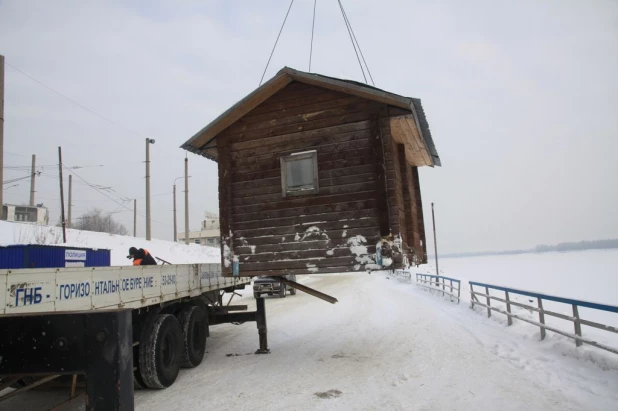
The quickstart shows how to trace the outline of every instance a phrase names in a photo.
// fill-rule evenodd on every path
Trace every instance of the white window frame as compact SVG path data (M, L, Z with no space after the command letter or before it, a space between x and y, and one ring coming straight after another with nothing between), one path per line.
M288 155L280 157L282 193L283 198L294 196L310 195L319 193L318 175L317 152L316 150L312 150ZM300 160L305 160L308 159L313 159L313 182L311 188L299 189L289 189L287 181L287 163L290 162Z

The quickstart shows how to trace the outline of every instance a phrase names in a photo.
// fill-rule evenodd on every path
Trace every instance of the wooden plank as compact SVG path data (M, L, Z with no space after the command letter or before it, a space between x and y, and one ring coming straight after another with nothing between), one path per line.
M379 220L376 218L368 218L359 220L337 221L322 221L318 219L320 221L309 221L306 223L276 227L243 230L237 229L234 232L235 237L239 237L252 238L270 235L276 236L280 236L305 232L308 227L316 227L329 232L333 230L344 230L349 228L370 227L374 227L379 226Z
M354 266L339 266L337 267L321 267L317 268L317 271L306 268L300 269L284 269L272 270L250 271L241 271L241 275L249 277L258 276L275 276L298 275L321 274L336 273L359 272L365 272L364 266L360 266L359 269L355 269Z
M248 222L235 222L234 226L236 230L248 230L273 227L307 225L318 221L325 222L335 221L346 222L351 222L354 220L368 219L378 217L378 213L376 208L329 213L301 215L298 214L290 217L250 221Z
M328 109L321 108L313 111L307 111L303 113L291 116L274 119L267 119L263 121L249 124L239 124L240 122L229 128L225 133L232 141L248 141L261 138L293 133L302 130L310 130L351 122L349 119L366 119L366 114L376 106L373 102L360 102ZM365 112L365 116L361 115Z
M241 272L244 271L280 270L291 269L300 269L326 267L355 266L353 265L360 264L355 259L355 257L339 257L337 258L330 258L322 260L310 260L288 261L283 261L256 263L250 263L240 262L240 268Z
M258 221L281 218L317 214L338 213L348 211L354 211L372 209L377 209L377 199L354 201L350 201L339 203L333 203L320 206L304 206L280 210L273 210L263 211L241 214L234 214L234 222L243 222Z
M320 154L326 154L367 147L371 147L371 143L368 134L367 138L350 141L340 142L335 139L331 138L322 145L317 145L307 146L306 142L298 143L290 150L282 150L279 145L276 149L260 155L254 155L250 157L240 158L237 159L232 162L234 166L243 166L263 163L266 162L279 161L280 157L303 151L315 150Z
M380 132L380 125L382 121L381 113L373 116L372 127L372 136L373 144L376 180L375 189L375 197L378 202L378 209L380 218L379 223L380 235L383 237L389 235L391 227L390 226L390 219L388 211L388 205L386 193L386 181L387 177L385 173L384 154L384 147L382 135Z
M324 187L320 186L319 196L329 196L343 194L353 194L359 192L371 191L375 187L375 182L369 182L357 183L344 185ZM231 203L235 206L249 205L258 203L263 204L268 204L274 202L280 202L282 199L282 192L264 195L233 199Z
M412 170L413 183L415 192L418 223L417 224L419 233L420 241L422 245L422 257L421 262L427 264L427 248L425 232L424 219L423 214L421 193L418 172L418 167L413 167Z
M336 248L338 247L343 247L346 243L342 243L337 246L329 240L321 240L317 241L311 241L297 242L281 243L267 244L256 246L256 252L259 246L259 253L271 253L292 252L302 250L314 250L322 252L328 247ZM253 250L252 246L237 246L234 248L236 253L244 255L251 254Z
M411 166L407 165L406 170L406 182L408 186L408 193L410 205L410 212L409 216L410 226L412 238L412 242L416 257L421 262L423 253L422 248L420 244L420 237L418 227L418 218L417 213L416 194L414 188Z
M328 179L370 174L375 172L375 166L372 164L365 164L365 165L336 169L326 170L322 170L318 172L320 182L329 180ZM280 177L274 177L274 178L233 183L232 186L232 191L234 192L253 188L276 186L281 187L281 182ZM334 182L333 185L337 185Z
M374 244L373 240L379 237L378 231L378 227L362 227L356 228L327 231L327 232L278 235L269 235L257 237L252 237L234 238L234 247L253 246L257 246L269 244L300 243L307 241L319 241L330 240L333 247L346 244L349 238L359 235L364 236L368 244Z
M280 143L275 146L269 145L239 150L232 152L232 159L241 159L273 155L280 153L287 152L305 151L332 144L339 144L349 142L353 142L370 138L370 128L349 132L330 134L307 138L298 138L294 137Z
M348 185L351 184L371 182L375 185L376 177L374 173L366 173L364 174L320 179L319 182L320 189L328 187ZM272 185L252 188L232 190L232 199L239 198L254 197L268 194L273 194L277 193L282 195L282 192L280 180L275 180Z
M317 152L318 170L322 165L328 170L328 164L338 161L345 160L349 158L365 158L369 162L373 157L371 148L367 147L361 147L356 149L340 152L342 151L338 151L327 153L322 153L318 149ZM280 172L281 168L281 164L278 156L272 159L255 164L240 166L233 165L235 175L240 175L250 173L265 172L275 170ZM299 153L302 150L298 150Z
M320 173L324 171L328 171L345 168L360 166L368 164L368 157L357 157L355 158L349 158L323 162L319 165ZM247 173L239 175L235 175L235 182L241 182L264 179L273 178L279 176L280 178L280 170L274 170L262 171L254 173Z
M363 120L366 116L364 112L359 114L354 114L356 121L351 120L345 124L341 124L304 131L299 131L281 135L253 140L245 141L236 143L232 143L231 148L234 151L242 150L271 145L279 145L288 142L320 137L331 136L342 133L346 133L363 130L370 128L370 120Z
M341 195L323 196L294 197L284 199L281 201L264 204L257 204L241 206L233 206L232 208L233 214L241 214L264 211L272 211L290 208L307 207L346 202L350 201L350 196L347 194L339 194ZM354 199L359 201L372 199L374 194L372 190L367 192L358 192L354 195Z
M242 118L242 123L249 125L265 121L276 120L289 117L296 115L334 108L359 103L361 100L354 96L345 95L339 98L296 107L289 107L284 110L277 110L272 112L268 112L260 114L254 114L250 113Z
M344 93L333 91L326 91L326 92L308 96L302 98L285 101L275 101L271 103L267 99L248 113L251 116L253 116L266 113L286 111L292 108L306 106L318 103L322 103L328 101L350 96Z
M241 263L268 262L283 260L295 260L317 258L323 258L356 257L348 247L340 247L340 248L313 250L295 250L283 252L270 252L260 253L256 251L256 254L237 254ZM375 246L370 246L366 248L368 254L375 254ZM238 253L242 247L235 250Z
M215 123L210 125L207 130L202 130L195 135L195 140L191 142L191 146L199 149L208 143L212 138L217 136L225 129L251 111L261 103L277 91L283 88L292 81L291 76L281 76L270 80L264 84L259 92L255 92L244 98L242 102L235 109L230 111L226 116Z
M294 124L266 129L244 132L246 133L230 136L235 143L258 141L265 141L266 139L281 136L289 136L293 134L303 132L318 131L323 129L337 126L365 121L370 119L371 113L364 111L359 111L313 121L308 121L302 124Z
M231 247L231 239L226 239L232 231L232 223L233 219L232 214L231 189L232 174L231 159L229 153L229 147L219 145L218 150L219 159L218 163L219 183L219 211L221 239L220 243L221 251L221 264L223 276L232 272L231 264L226 267L225 260L225 247Z

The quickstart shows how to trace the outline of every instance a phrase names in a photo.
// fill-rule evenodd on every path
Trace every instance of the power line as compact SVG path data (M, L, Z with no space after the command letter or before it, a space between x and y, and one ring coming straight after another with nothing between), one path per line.
M124 204L125 203L132 200L126 196L123 204L116 200L111 197L106 193L94 185L87 182L87 181L72 170L65 167L69 173L74 175L96 191L114 202L126 210L133 212L133 209L128 207ZM151 220L161 224L165 224L161 222L153 219ZM115 192L119 196L124 197L122 196L110 187L110 189ZM138 212L137 214L143 217L146 215L143 214Z
M22 70L16 67L9 63L5 61L6 64L30 79L35 82L51 91L69 101L75 105L88 112L124 130L137 136L142 138L146 138L146 137L100 114L92 110L80 103L72 99L64 94L45 84Z
M312 25L311 40L310 50L309 63L309 70L307 71L311 72L312 53L314 34L315 22L316 10L317 0L314 0L313 19Z
M291 0L290 5L288 9L276 40L265 68L259 84L260 87L261 85L263 80L270 62L273 55L279 39L284 26L288 17L290 11L295 0Z

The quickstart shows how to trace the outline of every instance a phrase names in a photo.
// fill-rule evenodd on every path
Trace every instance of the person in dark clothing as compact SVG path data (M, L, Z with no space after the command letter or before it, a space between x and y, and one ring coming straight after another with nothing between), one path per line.
M157 265L156 261L149 251L145 249L138 249L132 246L129 250L129 255L126 257L129 259L133 259L133 266L144 265Z

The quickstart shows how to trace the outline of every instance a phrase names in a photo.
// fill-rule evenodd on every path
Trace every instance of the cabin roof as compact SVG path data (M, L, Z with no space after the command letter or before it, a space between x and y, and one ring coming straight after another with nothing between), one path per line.
M221 132L248 113L267 99L294 81L300 82L337 91L390 105L411 111L419 128L420 133L433 160L433 165L441 166L441 164L420 99L405 97L362 83L350 80L344 80L317 74L304 72L285 67L272 78L249 94L215 119L183 144L181 148L215 161L217 160L216 139Z

